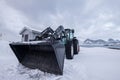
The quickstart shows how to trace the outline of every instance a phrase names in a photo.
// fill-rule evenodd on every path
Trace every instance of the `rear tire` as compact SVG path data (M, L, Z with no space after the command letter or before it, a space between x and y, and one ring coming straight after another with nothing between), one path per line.
M74 50L74 54L78 54L79 52L79 43L77 39L75 39L77 38L73 39L73 44Z
M74 55L73 50L73 42L71 41L67 41L65 48L67 49L65 49L66 51L66 58L69 59L73 59Z

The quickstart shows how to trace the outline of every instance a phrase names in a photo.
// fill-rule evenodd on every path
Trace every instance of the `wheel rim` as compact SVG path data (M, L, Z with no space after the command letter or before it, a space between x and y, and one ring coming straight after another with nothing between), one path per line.
M77 43L77 52L79 52L79 45Z
M71 55L73 58L74 53L73 55L73 46L71 46Z

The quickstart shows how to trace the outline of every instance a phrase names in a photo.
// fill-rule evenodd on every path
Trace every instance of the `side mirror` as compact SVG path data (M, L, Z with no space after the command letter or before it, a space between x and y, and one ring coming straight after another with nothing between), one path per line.
M74 33L74 29L72 29L72 33Z

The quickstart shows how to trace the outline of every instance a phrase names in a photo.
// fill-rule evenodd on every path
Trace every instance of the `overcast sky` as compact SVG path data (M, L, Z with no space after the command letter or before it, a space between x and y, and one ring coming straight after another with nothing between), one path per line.
M83 40L87 38L94 39L106 39L111 38L120 39L120 0L0 0L0 33L4 34L4 35L8 36L8 38L12 39L16 38L19 34L20 30L25 26L31 27L40 30L42 30L49 26L50 26L54 29L56 29L59 25L63 25L66 28L74 28L76 32L76 34L75 34L79 39Z

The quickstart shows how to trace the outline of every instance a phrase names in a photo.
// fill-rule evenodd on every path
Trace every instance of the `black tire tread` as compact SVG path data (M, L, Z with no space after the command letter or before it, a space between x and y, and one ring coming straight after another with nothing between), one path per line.
M74 54L78 54L79 50L78 52L78 48L79 46L78 47L79 44L79 43L77 39L73 39L73 44Z
M66 58L69 59L73 59L73 56L71 54L71 47L73 44L73 42L71 41L67 41L67 42L65 46L66 50L65 48L66 54Z

